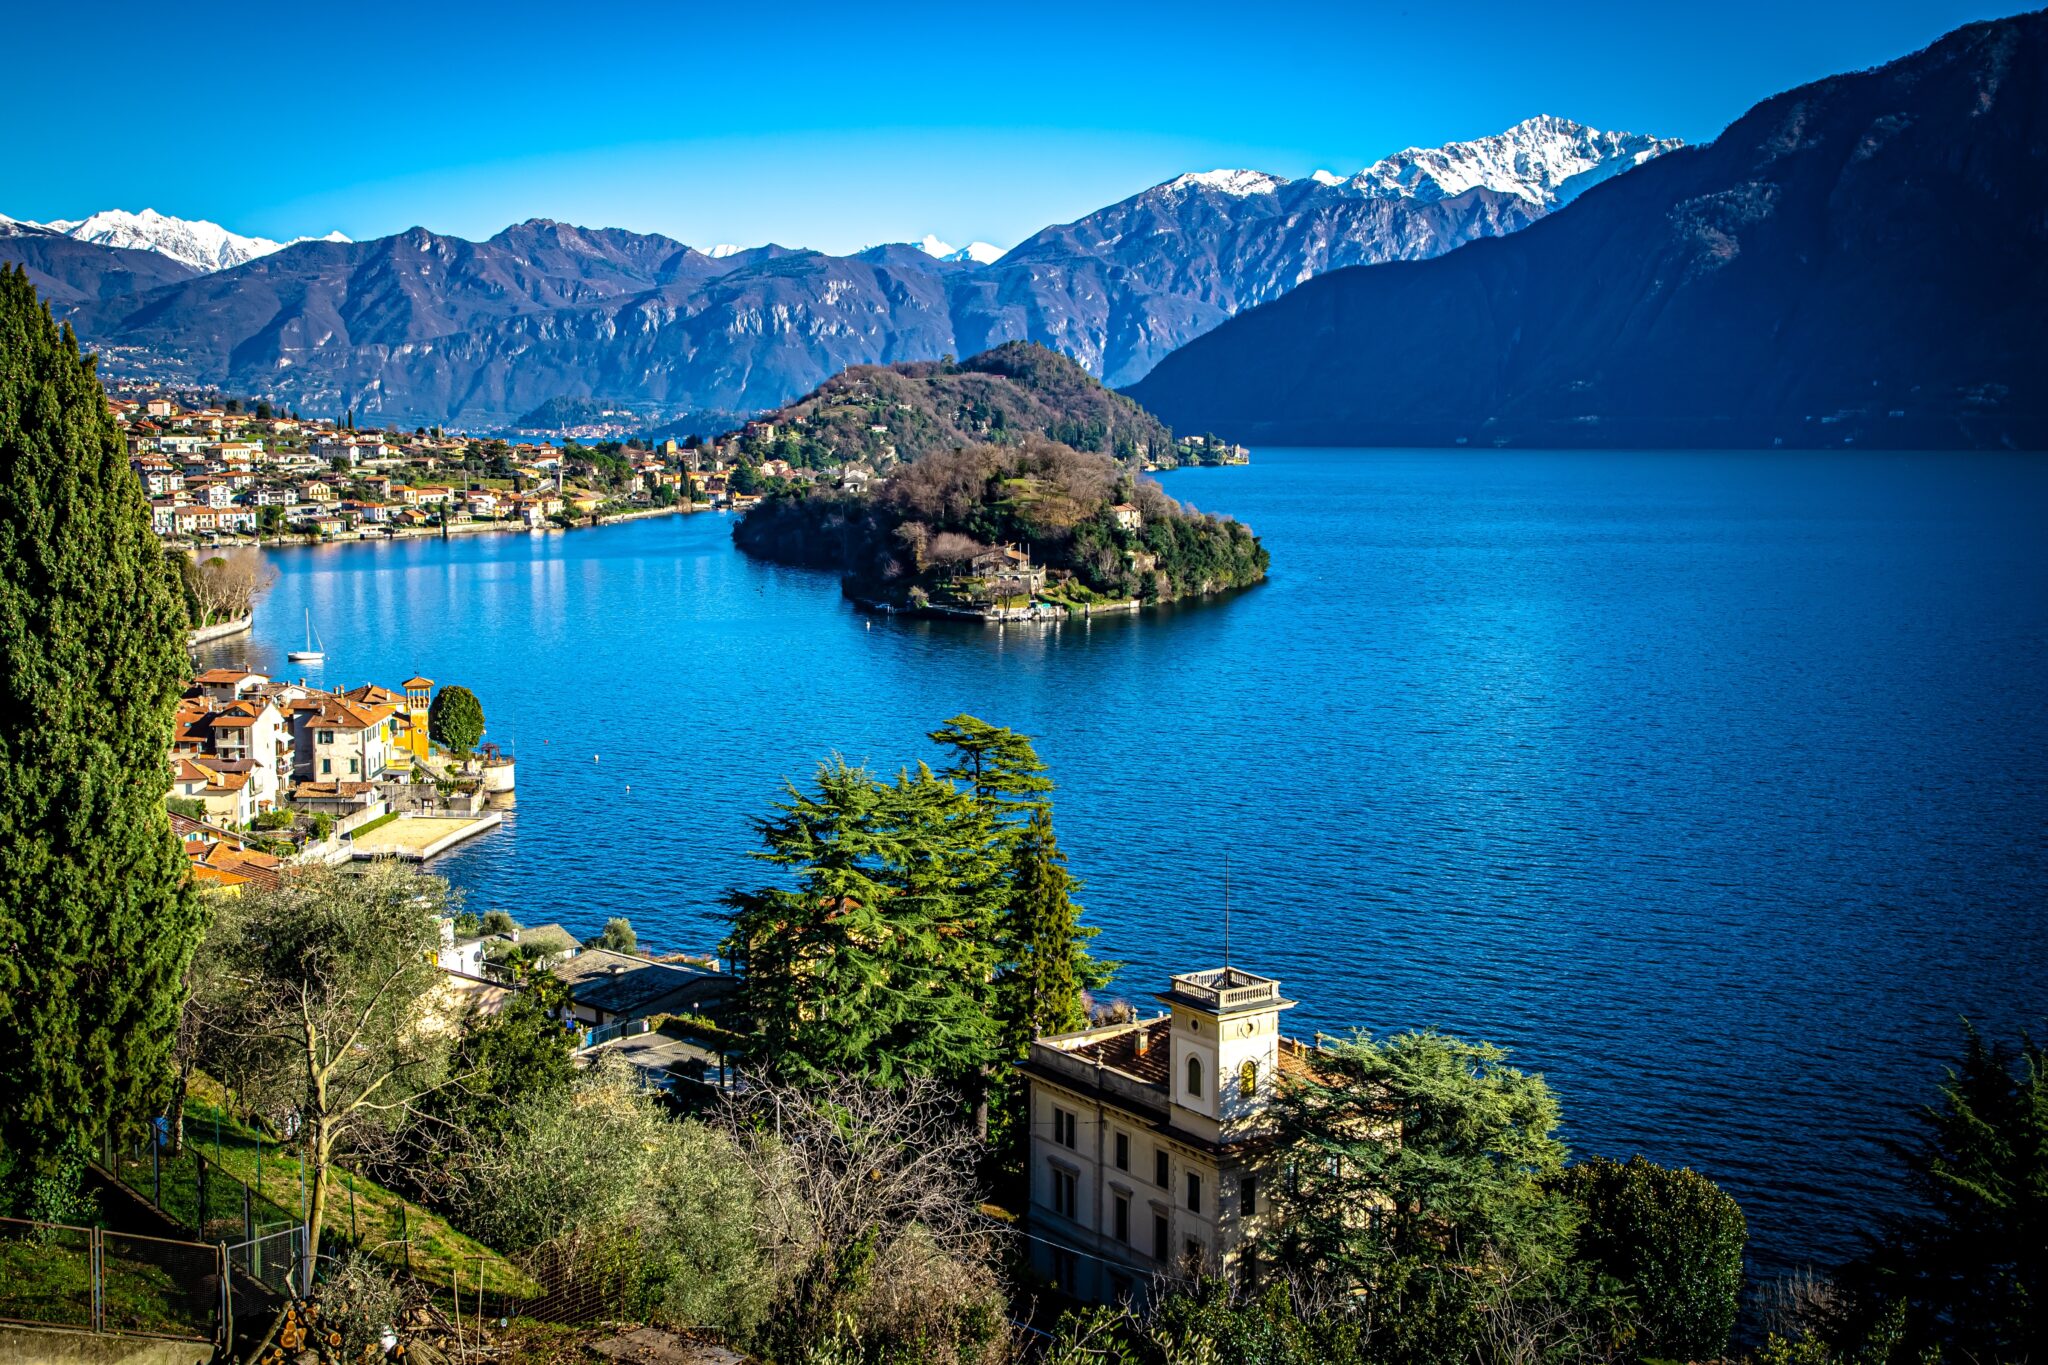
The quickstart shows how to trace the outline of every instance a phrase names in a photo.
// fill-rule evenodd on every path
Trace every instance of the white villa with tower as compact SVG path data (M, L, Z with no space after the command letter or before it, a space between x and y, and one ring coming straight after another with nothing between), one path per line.
M1029 1231L1034 1265L1064 1292L1089 1301L1142 1297L1148 1283L1161 1274L1237 1277L1249 1271L1264 1209L1270 1101L1279 1075L1306 1071L1305 1047L1280 1035L1281 1014L1295 1003L1282 997L1278 980L1228 967L1176 975L1158 999L1168 1009L1156 1018L1038 1039L1024 1064L1029 1121Z

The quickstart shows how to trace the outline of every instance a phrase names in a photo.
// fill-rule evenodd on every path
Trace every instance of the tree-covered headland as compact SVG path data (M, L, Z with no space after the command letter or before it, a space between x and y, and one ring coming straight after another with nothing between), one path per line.
M1116 601L1164 602L1245 587L1264 578L1271 556L1250 529L1233 519L1196 513L1106 456L1035 439L1015 446L980 445L932 453L899 468L872 490L818 489L780 493L752 507L734 530L741 550L773 561L838 571L850 596L897 606L1027 606L1034 598L1077 606ZM1026 559L1004 558L1004 549L1020 550ZM1030 576L1031 569L1045 571L1042 584Z

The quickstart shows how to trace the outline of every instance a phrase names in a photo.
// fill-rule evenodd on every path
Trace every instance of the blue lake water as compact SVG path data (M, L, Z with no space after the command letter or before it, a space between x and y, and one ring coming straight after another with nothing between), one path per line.
M254 637L209 655L302 675L283 660L309 607L329 649L322 684L428 676L472 686L519 767L519 807L504 829L436 862L476 906L590 933L618 914L663 949L710 947L723 891L757 876L750 820L829 752L885 768L937 756L922 734L961 710L1035 734L1060 784L1058 824L1104 954L1127 962L1119 988L1144 1004L1169 973L1220 960L1225 855L1233 891L1233 960L1284 979L1294 1032L1434 1026L1505 1045L1560 1092L1574 1149L1696 1165L1744 1201L1763 1270L1831 1258L1893 1188L1882 1146L1958 1046L1960 1016L2007 1033L2048 1017L2048 534L2048 463L2000 455L1261 451L1249 468L1177 471L1162 480L1175 497L1249 521L1274 553L1272 581L1227 601L1055 629L893 622L854 615L828 576L751 564L731 549L726 516L667 517L564 535L501 535L284 551Z

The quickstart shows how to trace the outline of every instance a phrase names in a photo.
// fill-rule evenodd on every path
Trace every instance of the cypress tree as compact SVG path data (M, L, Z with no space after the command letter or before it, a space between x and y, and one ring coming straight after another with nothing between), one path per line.
M21 269L0 270L0 1096L0 1145L17 1174L151 1113L167 1094L184 974L202 923L165 806L173 710L186 672L185 611L177 572L152 533L148 508L96 375L68 327L58 328Z
M1070 895L1077 884L1057 843L1048 806L1036 808L1013 852L1010 915L1013 963L1001 981L1010 1054L1022 1059L1035 1037L1074 1031L1087 1025L1081 966L1087 956L1081 945L1096 930L1078 925L1080 910Z

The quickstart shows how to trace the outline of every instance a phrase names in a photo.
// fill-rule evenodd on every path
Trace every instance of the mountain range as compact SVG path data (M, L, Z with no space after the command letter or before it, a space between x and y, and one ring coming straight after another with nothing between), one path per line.
M81 224L0 227L0 260L16 260L102 357L107 374L219 387L311 412L479 427L501 425L555 398L593 398L661 420L692 412L767 410L809 391L848 365L930 360L1025 339L1058 348L1115 385L1138 380L1173 349L1327 271L1365 263L1430 258L1474 240L1519 231L1596 183L1673 149L1670 139L1602 132L1547 116L1480 140L1401 152L1349 178L1323 173L1293 181L1249 169L1183 175L1081 219L1043 230L1004 254L981 243L956 251L933 239L840 256L773 245L700 251L662 236L530 220L477 243L416 228L373 241L299 241L220 269L193 264L203 242L174 257L76 236Z
M1527 230L1425 260L1332 271L1226 323L1167 358L1128 391L1174 426L1258 443L1762 446L1858 444L1886 447L2048 446L2048 155L2048 11L1964 27L1924 50L1876 69L1822 80L1759 103L1711 143L1674 152L1597 186Z
M100 211L80 220L61 220L41 223L21 222L0 217L0 222L25 230L41 229L78 241L107 247L155 252L200 273L228 269L302 241L316 240L345 242L350 239L335 231L322 238L298 238L288 242L236 234L210 221L178 219L146 208L139 213L116 210Z

